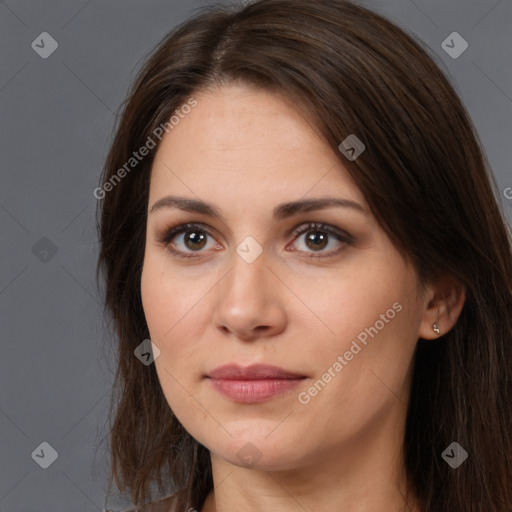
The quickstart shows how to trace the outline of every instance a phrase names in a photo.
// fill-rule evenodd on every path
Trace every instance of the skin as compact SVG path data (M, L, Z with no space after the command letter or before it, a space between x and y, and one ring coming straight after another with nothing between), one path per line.
M343 165L344 157L334 153L296 109L279 95L240 84L230 84L194 95L199 104L164 137L154 159L151 178L145 255L141 286L142 300L151 338L161 352L155 361L158 377L170 407L191 435L210 450L215 488L202 508L202 512L319 510L330 512L421 510L413 502L406 508L402 447L414 349L419 337L435 340L434 321L444 335L455 324L464 303L464 291L448 279L420 286L415 271L392 244L371 213L367 203ZM306 377L295 389L258 404L237 404L214 390L205 374L225 363L276 365ZM348 199L364 207L364 213L349 207L330 207L273 220L272 209L281 203L327 196ZM353 357L338 373L332 369L339 356L345 354L362 331L374 325L395 303L402 307ZM152 208L156 202L169 195L202 200L218 207L224 219L171 207ZM351 234L350 244L329 234L326 247L309 244L307 236L324 233L316 228L294 237L293 229L314 222L324 223ZM200 249L178 233L167 246L160 241L170 227L189 222L199 223L209 233ZM250 235L264 251L250 264L235 250ZM331 367L331 381L306 403L299 402L299 393L306 393ZM250 442L254 463L250 468L236 455ZM196 256L188 259L171 253L170 248Z

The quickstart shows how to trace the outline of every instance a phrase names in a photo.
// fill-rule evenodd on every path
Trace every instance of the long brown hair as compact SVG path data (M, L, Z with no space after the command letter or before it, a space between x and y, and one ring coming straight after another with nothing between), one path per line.
M134 355L134 349L149 335L141 303L140 282L144 254L150 171L156 148L119 179L119 170L159 127L198 92L236 80L289 97L339 156L365 197L377 220L400 252L413 262L422 284L448 274L466 288L466 302L456 326L436 342L418 341L404 443L405 465L410 491L425 512L503 512L512 510L512 255L510 235L496 199L497 189L479 141L464 106L426 48L386 19L360 6L341 0L261 0L240 7L210 6L172 31L152 53L135 81L120 118L102 176L98 218L101 247L97 272L105 281L105 305L115 327L119 358L112 404L111 447L111 477L120 489L128 489L135 504L145 503L151 497L150 482L157 482L162 490L169 481L180 491L178 507L200 509L213 484L208 450L193 439L174 416L162 392L153 364L145 367ZM349 134L355 134L367 147L357 160L349 162L337 148ZM454 470L440 456L454 440L470 454L461 466Z

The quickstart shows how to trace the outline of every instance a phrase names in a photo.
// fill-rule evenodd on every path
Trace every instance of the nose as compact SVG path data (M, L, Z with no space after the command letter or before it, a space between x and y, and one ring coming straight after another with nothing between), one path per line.
M212 318L215 328L219 330L225 335L232 335L240 339L247 341L274 336L282 332L286 328L287 317L280 291L283 285L270 269L263 252L255 261L248 263L237 254L235 254L233 267L216 288L216 297Z

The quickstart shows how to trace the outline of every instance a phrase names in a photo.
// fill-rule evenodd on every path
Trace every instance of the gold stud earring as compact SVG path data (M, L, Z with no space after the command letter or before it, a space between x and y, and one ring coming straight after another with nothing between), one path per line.
M437 323L434 323L433 326L433 330L438 334L440 334L440 330L437 325Z

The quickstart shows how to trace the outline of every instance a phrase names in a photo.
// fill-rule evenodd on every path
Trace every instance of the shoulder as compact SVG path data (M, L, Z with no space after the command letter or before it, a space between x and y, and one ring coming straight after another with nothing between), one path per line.
M136 506L121 510L112 511L106 510L103 512L177 512L176 501L176 496L172 495L164 499L148 503L144 505Z

